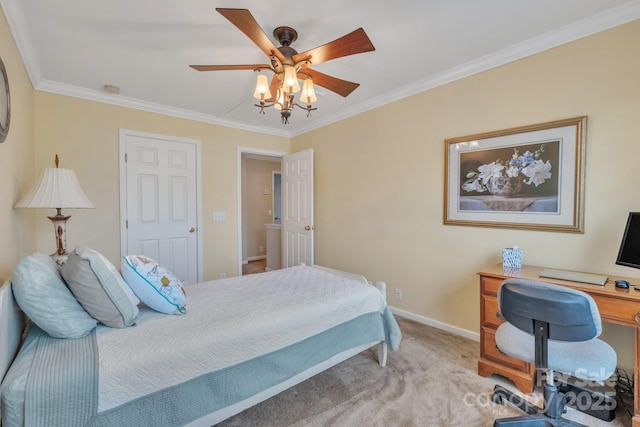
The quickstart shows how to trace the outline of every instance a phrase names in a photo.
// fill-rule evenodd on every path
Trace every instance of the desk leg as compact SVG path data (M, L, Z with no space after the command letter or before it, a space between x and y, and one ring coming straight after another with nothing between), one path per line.
M635 327L635 352L634 359L635 363L634 374L634 416L632 419L632 427L640 427L640 327Z

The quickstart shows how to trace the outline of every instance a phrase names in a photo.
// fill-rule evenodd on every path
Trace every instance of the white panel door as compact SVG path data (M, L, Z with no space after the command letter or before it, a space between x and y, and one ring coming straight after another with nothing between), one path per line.
M282 238L283 252L282 263L284 268L301 264L312 265L314 261L314 231L313 202L314 198L313 189L313 149L303 151L284 156L282 162Z
M196 283L198 279L197 186L197 152L195 144L147 134L125 134L126 202L126 254L141 254L150 257L172 272L185 283Z

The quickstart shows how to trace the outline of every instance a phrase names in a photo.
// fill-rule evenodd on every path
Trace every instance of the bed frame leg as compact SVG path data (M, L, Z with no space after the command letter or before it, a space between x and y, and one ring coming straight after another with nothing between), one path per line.
M380 342L378 345L378 362L381 367L385 367L387 360L387 351L388 345L384 342ZM376 283L376 286L382 294L386 303L386 283L381 281Z
M378 360L379 364L382 368L386 366L387 358L387 345L385 342L382 342L378 343Z

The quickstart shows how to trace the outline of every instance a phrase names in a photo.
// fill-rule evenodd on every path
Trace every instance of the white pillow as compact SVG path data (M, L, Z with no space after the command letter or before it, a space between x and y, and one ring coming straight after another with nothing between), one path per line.
M159 312L169 314L186 314L186 294L182 282L168 270L160 265L155 261L143 255L129 255L122 258L121 273L127 283L139 299L150 308Z
M139 301L112 263L98 252L88 247L77 246L69 255L66 263L62 266L61 273L69 288L83 308L93 317L108 327L122 328L132 326L139 312L137 306Z
M16 301L22 310L34 323L51 336L55 338L80 338L86 336L96 327L97 321L89 315L77 301L62 279L54 261L48 256L44 254L33 254L22 259L14 269L12 276L12 288Z

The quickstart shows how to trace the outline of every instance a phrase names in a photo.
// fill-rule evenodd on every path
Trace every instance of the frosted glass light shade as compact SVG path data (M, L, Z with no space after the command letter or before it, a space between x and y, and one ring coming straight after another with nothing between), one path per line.
M266 75L260 73L257 77L257 81L255 90L253 96L260 100L268 99L271 97L271 93L270 93L268 80Z
M302 91L300 98L302 101L308 104L311 104L317 100L312 79L308 78L304 80Z
M283 85L283 90L288 93L296 93L300 91L300 87L298 81L295 69L293 66L285 66L284 78Z
M19 208L52 208L56 209L61 208L86 208L91 209L95 207L83 191L73 170L58 168L44 168L40 172L34 184L29 191L14 207Z

